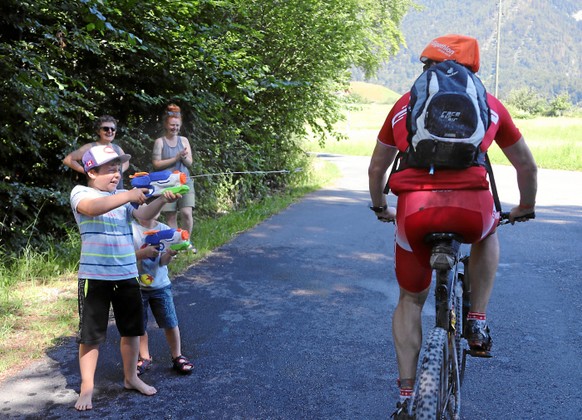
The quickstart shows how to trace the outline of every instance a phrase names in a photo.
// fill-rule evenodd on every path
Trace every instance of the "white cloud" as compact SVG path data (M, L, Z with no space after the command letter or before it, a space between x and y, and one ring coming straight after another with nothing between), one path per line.
M579 11L573 14L574 19L578 21L582 20L582 10L579 10Z

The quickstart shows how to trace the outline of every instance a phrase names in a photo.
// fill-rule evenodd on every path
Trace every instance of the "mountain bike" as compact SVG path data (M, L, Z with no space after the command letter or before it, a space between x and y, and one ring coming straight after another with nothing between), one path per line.
M470 307L470 285L468 267L470 255L461 253L462 237L455 233L443 232L428 234L425 240L432 245L431 264L436 276L435 294L436 323L428 335L422 352L423 356L415 382L414 401L408 408L408 415L416 419L459 419L461 406L461 386L463 382L466 360L466 355L470 353L463 330ZM499 224L509 224L509 213L502 213ZM516 220L521 221L535 218L534 212Z

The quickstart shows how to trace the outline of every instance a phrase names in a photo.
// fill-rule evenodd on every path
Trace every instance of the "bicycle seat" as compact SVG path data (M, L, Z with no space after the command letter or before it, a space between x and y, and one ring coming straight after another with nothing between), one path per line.
M440 270L448 270L454 267L457 262L457 254L463 239L460 235L453 233L440 232L427 234L424 239L426 243L432 244L432 248L430 260L430 264L433 269Z
M456 241L463 244L463 237L459 234L447 232L438 232L436 233L430 233L425 236L424 241L427 243L432 244L445 241L445 242L452 241Z

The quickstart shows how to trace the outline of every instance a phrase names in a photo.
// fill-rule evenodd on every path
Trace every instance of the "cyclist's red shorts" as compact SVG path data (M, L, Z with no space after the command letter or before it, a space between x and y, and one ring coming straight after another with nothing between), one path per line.
M443 232L452 232L461 235L466 243L474 243L480 241L495 231L499 220L499 214L495 209L493 199L489 190L439 190L435 191L419 191L403 192L398 195L396 226L395 263L396 275L400 287L410 292L418 293L429 287L431 281L430 254L431 250L429 245L424 242L425 236L430 233Z

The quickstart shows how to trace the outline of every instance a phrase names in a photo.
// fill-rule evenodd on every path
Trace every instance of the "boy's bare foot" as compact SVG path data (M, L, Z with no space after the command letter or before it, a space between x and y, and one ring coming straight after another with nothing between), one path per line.
M151 396L157 393L157 390L153 387L148 385L136 376L131 380L124 380L124 385L125 389L131 390L135 390L147 396Z
M81 391L78 399L75 405L75 408L79 411L83 411L90 410L94 407L92 407L92 402L93 388L91 387L90 389L84 390L82 385L81 387Z

